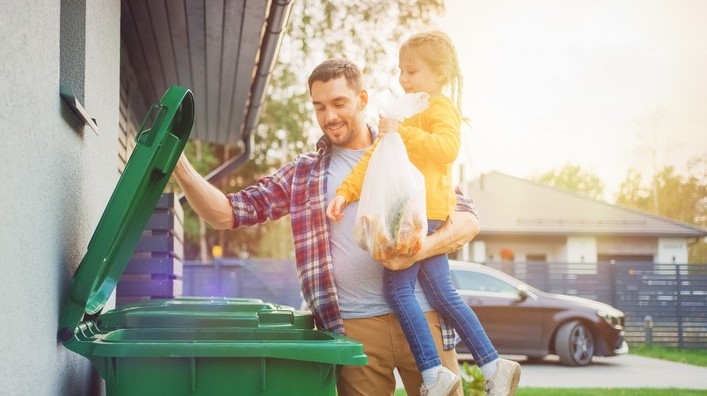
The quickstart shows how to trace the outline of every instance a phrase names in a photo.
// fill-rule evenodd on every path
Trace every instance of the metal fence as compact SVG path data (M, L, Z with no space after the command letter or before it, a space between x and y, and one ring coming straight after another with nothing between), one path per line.
M502 270L535 287L548 292L579 296L610 304L625 313L626 338L629 344L653 343L658 345L688 349L707 349L707 264L657 264L641 262L623 263L602 262L593 264L581 264L534 262L493 262L486 265ZM184 296L223 296L261 298L265 301L299 307L302 302L294 262L287 260L273 260L255 259L237 260L227 259L206 264L192 261L184 263Z
M658 264L642 262L621 263L617 262L601 262L593 264L577 264L536 262L502 263L495 262L488 265L505 271L533 286L545 291L584 297L610 304L625 313L626 338L629 344L651 343L684 349L707 349L707 264Z
M183 296L211 296L260 298L264 301L299 308L302 300L294 262L290 260L244 259L222 259L207 263L196 261L185 261L183 269Z

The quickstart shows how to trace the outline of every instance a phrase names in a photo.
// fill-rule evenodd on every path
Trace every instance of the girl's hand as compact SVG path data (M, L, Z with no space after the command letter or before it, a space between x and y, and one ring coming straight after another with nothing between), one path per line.
M386 118L379 114L378 135L379 137L383 137L387 133L392 132L396 132L400 126L400 122L394 119Z
M330 202L326 210L326 216L331 220L335 221L339 221L344 216L342 212L346 205L346 201L343 195L336 195Z

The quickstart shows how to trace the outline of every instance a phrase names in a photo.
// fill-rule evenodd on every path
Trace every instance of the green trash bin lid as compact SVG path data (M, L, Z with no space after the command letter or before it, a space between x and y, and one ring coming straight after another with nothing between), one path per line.
M264 302L259 299L219 297L176 297L172 299L149 300L122 306L100 315L95 323L101 331L107 331L111 329L132 328L210 328L291 329L314 329L313 316L307 312L296 310L292 307Z
M136 138L136 145L88 245L87 251L73 277L59 319L59 340L65 341L71 338L85 314L91 315L100 312L115 288L164 189L189 137L194 119L194 99L190 90L179 86L171 86L165 93L159 103L152 106L143 120Z

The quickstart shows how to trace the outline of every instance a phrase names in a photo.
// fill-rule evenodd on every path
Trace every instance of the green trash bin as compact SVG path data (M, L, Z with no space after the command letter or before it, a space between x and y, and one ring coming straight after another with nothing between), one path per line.
M151 107L140 128L136 146L90 241L87 252L74 275L60 315L58 337L65 347L88 358L104 379L108 396L137 395L336 395L336 377L342 365L364 365L368 361L361 344L345 336L314 330L312 316L308 313L254 299L205 298L191 297L140 302L100 313L122 274L188 139L194 116L194 100L190 90L172 85L158 104Z
M313 329L314 325L311 314L296 310L292 307L267 303L259 299L228 298L222 297L177 297L172 299L158 300L151 300L122 306L101 315L96 322L96 326L102 330L125 328L257 328L280 329Z

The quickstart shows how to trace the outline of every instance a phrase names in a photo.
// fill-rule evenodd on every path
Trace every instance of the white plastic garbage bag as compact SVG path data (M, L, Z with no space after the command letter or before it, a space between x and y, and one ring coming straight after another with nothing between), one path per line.
M410 162L401 137L396 131L389 131L380 141L370 158L362 187L358 209L354 227L354 236L358 246L367 251L377 260L387 260L399 257L411 257L419 251L427 233L425 186L423 174ZM430 95L422 94L407 94L383 106L379 110L383 116L401 121L425 109Z

